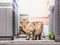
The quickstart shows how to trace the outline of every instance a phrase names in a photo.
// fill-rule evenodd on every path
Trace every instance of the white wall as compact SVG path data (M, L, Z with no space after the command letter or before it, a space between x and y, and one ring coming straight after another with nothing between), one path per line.
M25 14L29 12L29 0L19 0L19 13L24 13Z
M28 14L31 16L31 15L35 16L39 15L37 16L46 16L47 14L48 9L46 8L48 8L46 4L46 0L20 0L19 3L20 1L19 6L19 13Z
M31 21L33 17L43 17L48 16L48 11L47 0L19 0L18 7L19 10L18 11L19 14L28 14L29 16L29 20ZM40 20L38 19L35 19L32 21L36 20Z
M0 0L1 4L2 2L6 3L6 2L10 3L14 0Z

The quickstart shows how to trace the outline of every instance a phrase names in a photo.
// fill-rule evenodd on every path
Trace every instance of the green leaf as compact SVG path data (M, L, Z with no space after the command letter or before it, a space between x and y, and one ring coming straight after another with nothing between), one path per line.
M49 37L48 35L49 39L50 39L54 40L55 38L54 32L49 32Z

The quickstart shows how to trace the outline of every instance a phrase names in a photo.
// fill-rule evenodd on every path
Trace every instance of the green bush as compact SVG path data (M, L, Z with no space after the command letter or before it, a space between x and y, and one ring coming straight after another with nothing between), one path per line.
M49 37L48 35L49 39L54 40L55 40L55 37L54 32L49 32Z

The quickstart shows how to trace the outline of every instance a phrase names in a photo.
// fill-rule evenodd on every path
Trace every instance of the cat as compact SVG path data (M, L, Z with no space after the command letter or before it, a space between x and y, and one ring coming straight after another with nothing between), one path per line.
M43 25L41 21L30 22L26 19L24 19L20 21L20 26L23 28L19 29L27 35L26 40L30 40L28 39L32 38L32 40L38 40L36 39L40 40L41 38L42 31L43 29Z
M27 24L25 28L25 32L26 32L28 36L27 35L27 40L31 39L30 38L30 34L32 37L31 36L32 40L37 40L37 37L39 41L41 39L42 29L43 31L43 26L42 22L38 21L35 22L31 22Z
M37 40L37 37L39 41L41 39L42 29L43 31L43 26L42 22L38 21L36 21L35 24L35 33L34 31L35 40Z

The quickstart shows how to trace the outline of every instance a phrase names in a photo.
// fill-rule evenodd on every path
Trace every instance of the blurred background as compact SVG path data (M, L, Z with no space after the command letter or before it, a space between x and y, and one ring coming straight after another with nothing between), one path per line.
M15 24L14 22L15 26L15 30L14 34L17 35L18 35L20 23L20 20L22 20L22 18L27 19L29 22L40 21L43 23L43 30L42 35L47 36L48 36L49 28L49 13L48 9L50 0L2 0L4 1L0 0L0 3L15 3L13 5L14 9L15 13L14 11L15 17ZM21 34L23 33L19 34L19 35L23 35Z

